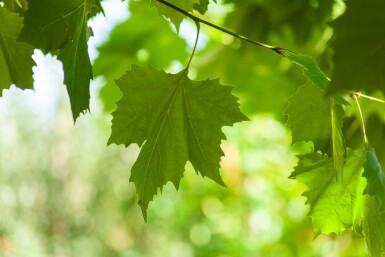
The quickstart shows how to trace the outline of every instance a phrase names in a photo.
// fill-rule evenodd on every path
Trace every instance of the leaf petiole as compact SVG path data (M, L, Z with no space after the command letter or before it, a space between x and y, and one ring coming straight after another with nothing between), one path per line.
M360 93L355 93L351 94L351 98L352 96L357 106L357 108L359 112L361 123L363 136L363 140L365 145L366 150L370 149L369 148L369 146L366 132L364 119L363 116L362 112L358 99L360 95L358 94Z
M196 25L197 30L196 39L194 45L193 50L192 52L186 68L187 69L188 69L195 53L199 39L200 31L200 23L198 21L194 20L194 21Z
M381 99L370 96L363 94L360 92L351 92L352 95L356 95L358 98L362 97L370 100L382 103L384 103L385 105L385 101Z

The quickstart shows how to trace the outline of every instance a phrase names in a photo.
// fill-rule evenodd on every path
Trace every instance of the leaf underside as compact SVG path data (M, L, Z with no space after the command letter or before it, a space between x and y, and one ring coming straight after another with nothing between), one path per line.
M309 214L312 218L316 236L322 233L328 234L333 233L340 234L347 229L352 229L354 224L361 218L357 215L364 200L362 193L364 182L361 176L363 171L362 166L362 162L365 157L365 150L363 146L357 150L352 150L348 149L346 157L346 163L343 169L344 177L343 181L337 179L337 171L334 166L332 158L318 153L299 157L299 162L291 177L305 184L309 188L304 194L307 198L307 202L310 206L310 210Z
M151 67L145 67L133 65L124 76L115 81L124 96L117 104L117 110L113 112L112 131L109 143L129 145L134 143L142 147L137 160L132 168L130 180L135 183L140 205L145 219L148 205L157 192L170 180L178 189L183 173L186 162L190 161L197 173L206 176L223 185L219 172L219 162L223 153L220 147L221 140L226 139L220 128L248 119L239 110L237 98L231 94L232 87L221 86L217 80L193 81L188 79L186 69L177 74L169 74Z
M90 81L92 78L92 69L88 53L88 48L87 44L88 38L91 33L87 25L87 20L90 15L94 15L97 4L92 0L75 0L71 1L53 0L29 0L28 9L25 14L24 25L20 35L19 40L26 42L46 52L54 53L58 55L58 59L62 61L64 72L64 82L66 85L70 100L72 112L74 120L82 113L89 109L89 100L90 96L89 91Z

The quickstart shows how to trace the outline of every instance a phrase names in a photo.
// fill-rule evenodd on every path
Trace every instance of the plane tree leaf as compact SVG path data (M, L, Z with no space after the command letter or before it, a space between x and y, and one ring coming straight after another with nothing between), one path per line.
M377 197L379 201L379 211L385 211L385 178L384 173L378 160L374 149L370 149L368 153L367 158L364 164L364 171L363 175L367 180L367 185L364 193L369 195Z
M223 185L219 172L219 162L223 153L220 147L221 140L226 139L220 128L248 119L239 110L237 98L231 94L232 87L221 86L217 80L191 81L187 76L187 69L177 74L169 74L151 67L144 67L133 65L124 76L115 81L124 96L117 104L117 109L113 113L112 132L108 143L129 145L134 143L142 147L137 160L132 168L130 180L135 183L140 205L145 219L148 205L157 191L170 181L178 188L187 161L191 162L196 172L208 177Z
M75 119L83 112L89 109L89 91L90 79L92 79L92 69L88 53L87 41L91 32L87 25L87 21L90 16L95 14L95 9L98 5L92 0L74 0L70 1L54 0L31 0L28 4L28 9L25 14L24 23L19 39L41 49L45 52L50 52L58 55L58 59L62 61L64 72L64 79L70 99L73 117Z
M378 212L379 206L379 202L375 197L371 197L367 196L365 208L365 216L363 222L363 230L365 237L369 257L383 257L385 253L385 212Z
M385 90L385 30L380 28L385 28L385 1L381 0L370 0L366 1L354 0L348 0L346 12L342 16L332 23L335 32L335 36L332 45L334 49L333 64L334 62L334 70L329 90L333 93L347 90L364 89L370 92L380 89L384 94Z
M352 229L359 218L356 214L360 213L360 209L364 200L362 193L364 189L365 181L362 177L363 168L362 163L365 157L365 149L362 147L357 150L348 149L347 153L346 162L343 169L344 175L344 180L338 180L336 170L333 163L333 159L327 156L318 153L300 156L298 164L291 176L308 187L308 189L304 194L307 198L306 202L310 207L309 214L312 218L316 236L322 233L328 234L333 233L340 234L347 229Z
M32 46L22 42L17 42L17 38L23 26L22 19L19 15L8 11L4 8L0 6L0 97L2 94L3 89L7 89L13 84L22 89L32 89L33 87L32 68L35 64L31 56L32 56L34 49Z

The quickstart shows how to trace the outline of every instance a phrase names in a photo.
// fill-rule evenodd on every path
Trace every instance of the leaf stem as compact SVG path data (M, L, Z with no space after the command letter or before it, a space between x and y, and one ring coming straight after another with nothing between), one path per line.
M224 28L209 22L198 17L174 5L164 0L155 0L167 6L184 15L190 18L196 22L197 23L202 23L232 36L247 42L266 49L273 51L278 54L282 56L284 55L284 53L285 49L283 48L273 46L256 41L250 39L244 36L235 33Z
M351 92L351 94L353 94L357 96L358 98L362 97L370 100L378 102L383 103L385 104L385 101L381 99L370 96L363 94L360 92Z
M353 93L352 96L357 106L359 113L361 122L363 137L364 142L366 150L370 149L369 148L369 146L366 132L364 119L363 116L361 108L359 103L358 98L360 95L357 93Z
M187 69L188 69L195 53L199 39L200 31L200 23L198 21L194 20L194 23L195 21L197 31L196 38L194 45L193 50L192 52L186 68Z

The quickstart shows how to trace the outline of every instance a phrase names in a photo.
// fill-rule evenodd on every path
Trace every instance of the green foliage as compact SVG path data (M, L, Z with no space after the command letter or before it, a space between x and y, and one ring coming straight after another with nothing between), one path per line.
M365 194L369 194L371 196L376 196L379 203L379 211L381 212L385 211L385 177L375 152L373 148L369 150L366 160L364 164L364 171L363 175L367 180L367 184L366 188L364 192Z
M58 59L62 61L65 75L64 79L70 99L74 121L83 112L89 109L89 91L90 79L92 79L92 69L88 53L88 48L87 44L88 38L91 33L87 25L89 15L94 11L95 3L93 0L80 0L65 2L59 0L55 1L47 0L44 1L37 0L29 2L28 9L25 14L24 25L19 39L47 52L51 52L58 55Z
M377 199L373 197L368 197L366 201L365 212L365 218L363 222L363 228L366 241L368 249L368 253L370 257L382 257L385 250L385 237L384 233L385 229L385 213L383 212L379 213L378 211L379 207Z
M32 70L34 63L31 56L33 54L34 48L27 44L21 42L17 42L17 38L23 26L22 19L16 14L10 12L0 6L0 79L0 97L2 94L3 89L8 89L12 83L23 89L32 89L33 85Z
M117 109L113 114L112 133L108 143L124 144L128 146L135 143L141 146L141 152L133 168L130 180L134 182L139 196L139 202L145 219L149 203L159 188L161 189L169 180L178 188L187 161L191 162L196 172L208 177L220 184L224 185L218 171L220 158L223 153L219 146L224 135L221 131L221 126L231 126L233 123L248 119L239 110L236 98L231 95L231 88L221 86L217 80L192 81L187 78L187 69L177 74L168 74L150 67L132 66L130 70L122 77L116 81L123 95L122 99L117 103Z
M306 77L315 85L319 87L322 91L324 91L328 88L329 80L317 64L315 60L312 57L300 54L298 54L288 51L284 51L283 55L295 63L303 68L303 72Z
M106 83L99 92L107 113L113 110L112 129L109 143L141 146L139 155L132 167L130 181L134 182L138 201L146 220L150 202L157 193L167 187L169 180L178 190L188 161L192 164L191 170L220 184L225 185L219 173L222 152L221 144L225 137L221 128L248 119L240 110L252 117L266 113L282 121L283 107L291 133L293 149L298 155L299 161L291 176L307 186L306 196L316 235L321 233L343 235L345 230L352 230L359 236L365 237L370 256L381 257L385 252L385 179L381 164L385 164L385 126L383 105L372 106L357 98L362 97L383 104L381 92L385 93L385 72L383 63L385 34L384 1L370 0L363 3L357 0L346 1L346 13L341 6L341 1L295 0L289 6L286 0L226 1L214 7L222 12L217 15L208 9L209 0L168 0L130 2L131 17L115 28L110 37L99 49L99 56L94 65L96 74L104 76ZM55 56L63 65L64 77L74 120L90 108L90 81L93 77L92 65L88 53L88 40L93 31L87 26L90 19L103 12L100 0L29 0L2 0L0 10L0 94L13 84L22 89L32 88L32 55L35 48ZM196 24L204 23L217 30L201 28L206 39L203 46L194 46L189 60L186 42L174 32L169 22L155 13L170 20L178 31L186 15ZM223 86L214 78L220 77L223 84L235 85L235 89ZM228 27L246 37L227 31L220 26ZM355 100L349 102L345 99L347 91ZM219 27L206 20L217 19ZM236 35L236 40L218 32ZM169 70L183 70L175 75ZM253 37L266 43L252 41ZM179 68L188 61L186 69ZM202 224L197 231L206 230ZM363 90L363 94L349 90ZM239 40L246 41L254 45L247 45Z
M330 87L330 92L336 92L346 90L365 90L369 92L374 92L378 90L385 92L385 69L383 57L385 54L385 31L379 28L385 27L385 20L382 13L385 9L385 2L381 0L372 0L363 2L358 0L349 0L345 14L332 23L335 31L335 38L332 44L334 51L333 60L334 66L334 70Z
M163 15L169 18L171 21L175 26L178 31L180 26L180 25L183 20L185 17L184 15L179 13L160 3L156 0L151 0L151 6L155 6L158 11L159 15ZM204 6L200 4L200 0L171 0L167 2L169 2L179 7L184 10L189 12L192 11L194 6L199 5L199 8L205 8ZM207 8L208 0L207 2L202 4L206 4L206 10Z
M288 116L287 123L292 132L292 140L293 144L297 142L306 141L313 141L315 150L319 150L326 154L331 145L332 133L332 124L331 119L332 115L331 110L333 104L330 98L325 97L322 91L311 83L310 82L300 87L297 92L288 99L289 104L284 113ZM344 117L334 117L342 119Z
M106 112L111 112L116 108L115 104L121 96L120 90L118 89L113 80L119 77L129 68L131 64L138 64L147 63L159 69L170 66L172 61L184 62L187 57L186 50L187 46L185 41L175 34L167 21L157 15L155 8L148 8L147 4L142 2L131 2L130 7L132 14L130 18L121 24L116 26L110 35L108 41L98 48L99 52L103 58L98 58L93 65L95 76L102 76L106 79L107 83L101 90L99 97L102 99ZM162 49L162 51L152 51L155 49Z
M348 149L346 159L346 163L343 170L344 178L343 180L338 179L338 171L334 168L333 159L327 156L316 153L299 157L298 165L292 174L291 177L305 184L309 188L304 194L307 198L307 202L310 206L310 210L309 214L312 218L316 236L322 233L335 233L340 234L347 229L352 229L354 223L360 222L360 217L356 217L356 211L363 201L362 188L361 184L364 183L362 177L362 162L365 157L365 150L363 146L361 149L355 150Z

